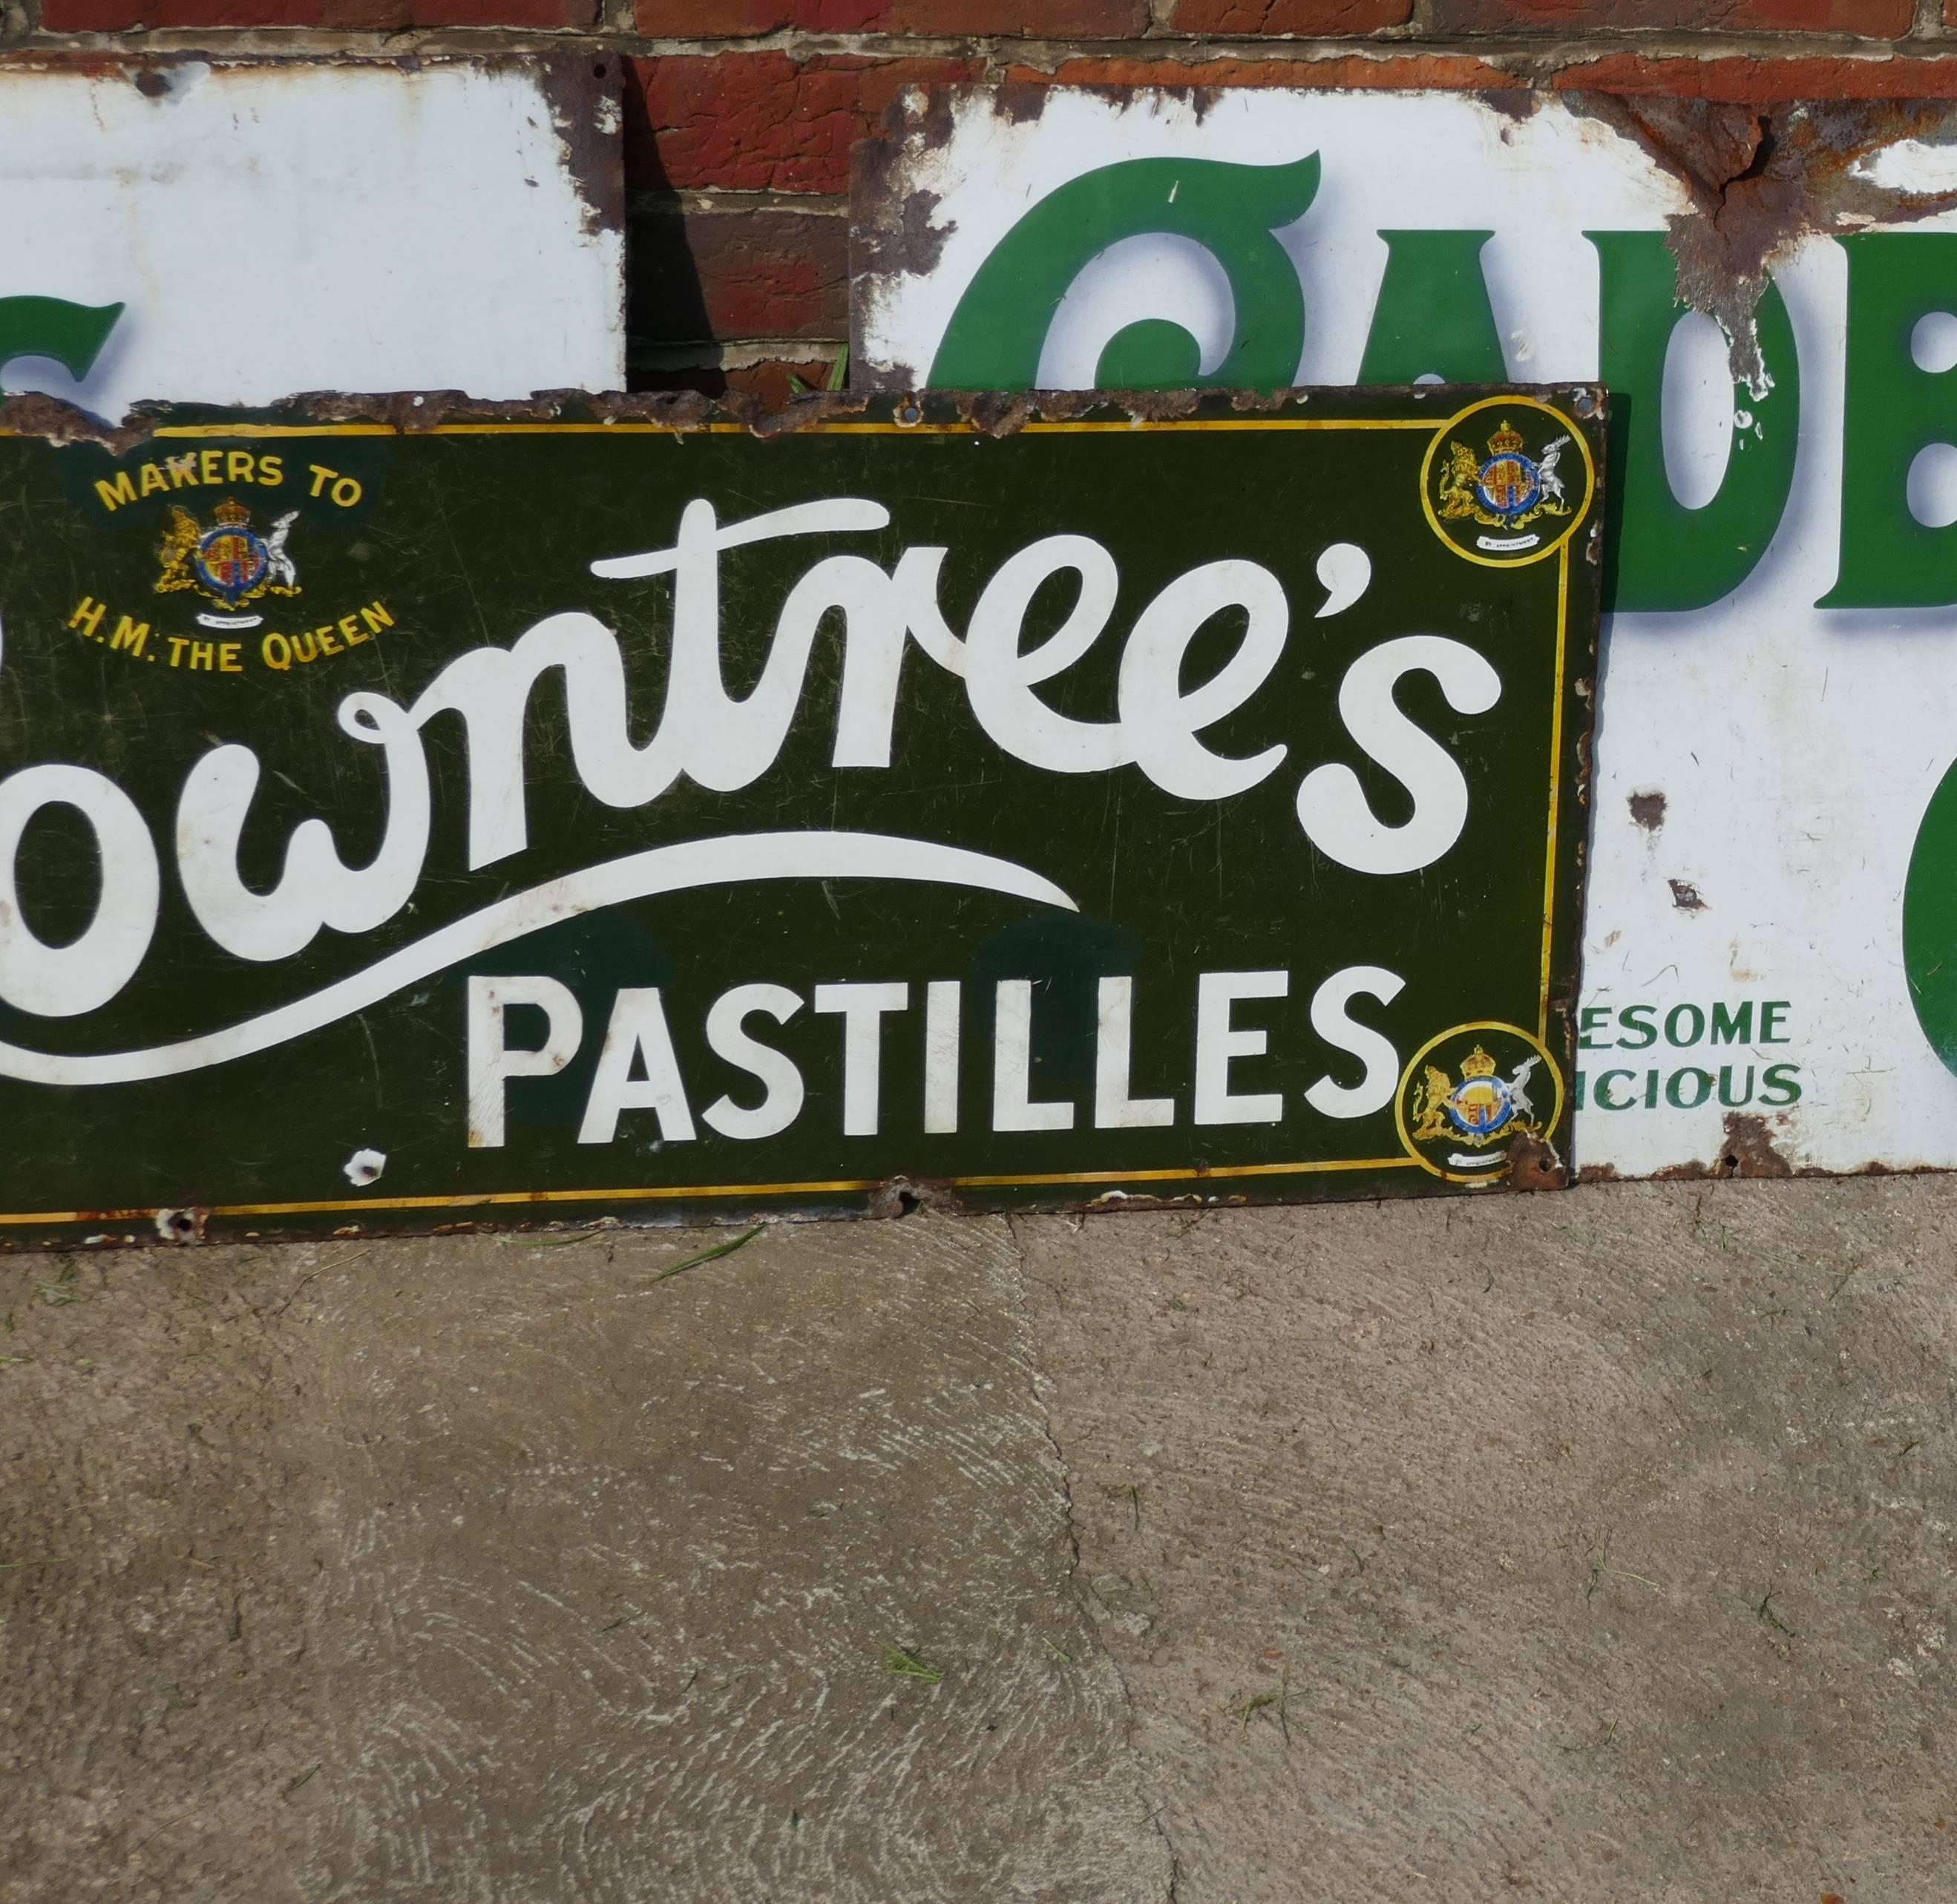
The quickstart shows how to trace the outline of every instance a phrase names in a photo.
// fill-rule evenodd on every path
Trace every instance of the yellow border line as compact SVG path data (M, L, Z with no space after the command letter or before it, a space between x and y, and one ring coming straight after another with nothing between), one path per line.
M1547 849L1544 892L1542 944L1538 1039L1546 1048L1552 974L1552 943L1560 809L1560 770L1563 720L1563 697L1566 690L1567 608L1570 544L1567 540L1559 552L1556 649L1553 697Z
M319 425L251 424L164 426L149 432L150 438L184 440L212 437L296 437L315 435L403 436L412 434L388 423L345 423Z
M1250 431L1333 429L1431 429L1437 426L1425 419L1162 419L1033 421L1023 423L1013 434L1125 432L1163 428L1187 431ZM921 421L912 425L895 422L842 422L811 426L830 432L915 434L987 433L978 425L965 422L932 423ZM713 424L703 426L713 432L745 429L745 425Z
M201 1213L218 1218L412 1210L443 1210L603 1201L618 1203L859 1192L875 1190L894 1179L882 1178L724 1185L675 1185L422 1196L356 1203L326 1200L212 1206ZM1219 1167L1200 1171L1191 1168L1013 1175L968 1175L937 1180L957 1188L1149 1182L1201 1182L1252 1177L1415 1167L1418 1159L1405 1156L1352 1159L1328 1159ZM0 1214L0 1226L86 1222L106 1225L156 1218L167 1207L153 1208Z
M954 1177L948 1180L954 1188L1001 1187L1016 1185L1191 1181L1194 1181L1268 1175L1314 1174L1346 1170L1399 1168L1415 1161L1405 1156L1354 1159L1332 1159L1216 1167L1202 1170L1168 1169L1133 1171L1108 1171L1035 1175L978 1175Z

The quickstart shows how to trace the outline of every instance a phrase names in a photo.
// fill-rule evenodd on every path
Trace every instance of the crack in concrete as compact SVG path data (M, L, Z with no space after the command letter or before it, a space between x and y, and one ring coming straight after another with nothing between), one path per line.
M1138 1700L1122 1661L1102 1637L1088 1598L1092 1589L1086 1585L1079 1526L1075 1512L1070 1465L1055 1429L1044 1390L1045 1377L1039 1346L1026 1298L1027 1257L1014 1216L1002 1218L1011 1245L1013 1313L1029 1371L1029 1390L1039 1431L1051 1451L1057 1473L1063 1523L1070 1553L1069 1583L1087 1619L1095 1644L1118 1685L1127 1715L1126 1749L1142 1795L1147 1796L1154 1785L1136 1737L1140 1720ZM1164 1819L1167 1798L1157 1792L1162 1801L1143 1816L1160 1841L1168 1861L1168 1883L1162 1895L1163 1904L1178 1904L1184 1867L1175 1839Z

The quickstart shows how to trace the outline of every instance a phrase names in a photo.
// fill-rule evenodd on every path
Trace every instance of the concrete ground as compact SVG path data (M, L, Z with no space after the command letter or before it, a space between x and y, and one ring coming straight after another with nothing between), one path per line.
M681 1901L1154 1900L1584 1899L1586 1904L1940 1904L1957 1893L1957 1713L1949 1642L1957 1535L1957 1178L1652 1186L1383 1208L772 1226L744 1248L662 1278L726 1232L171 1251L0 1263L0 1897L8 1904L681 1904Z

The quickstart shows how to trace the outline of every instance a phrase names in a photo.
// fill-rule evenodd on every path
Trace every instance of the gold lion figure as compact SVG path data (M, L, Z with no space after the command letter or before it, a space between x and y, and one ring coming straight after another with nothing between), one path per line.
M157 593L194 588L197 585L191 564L201 533L194 518L180 506L172 507L169 522L158 551L163 568L155 587Z

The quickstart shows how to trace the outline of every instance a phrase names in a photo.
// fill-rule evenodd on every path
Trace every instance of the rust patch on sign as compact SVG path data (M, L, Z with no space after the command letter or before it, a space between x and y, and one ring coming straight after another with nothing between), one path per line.
M140 407L120 428L99 419L63 400L41 393L24 393L0 400L0 432L10 435L35 436L57 444L91 444L120 456L141 443L148 434Z
M1668 242L1677 260L1678 302L1717 318L1731 340L1731 372L1759 395L1766 386L1753 317L1775 256L1801 238L1858 230L1875 223L1909 222L1957 207L1957 190L1916 194L1881 185L1856 169L1859 162L1899 140L1941 144L1957 141L1957 111L1948 101L1863 100L1800 102L1769 111L1708 100L1571 92L1562 95L1574 111L1598 119L1636 142L1686 188L1694 208L1671 219Z
M1010 81L989 92L994 113L1015 126L1035 123L1042 117L1054 88L1048 84L1029 84L1022 81ZM1199 123L1208 109L1208 93L1214 89L1190 89L1190 96L1194 101Z
M156 1240L166 1243L182 1245L201 1244L207 1241L207 1210L199 1207L162 1209L154 1213L153 1222Z
M1505 1180L1505 1187L1512 1191L1529 1192L1563 1188L1570 1181L1570 1172L1554 1147L1546 1140L1530 1134L1514 1138L1508 1147L1509 1167Z
M888 1179L870 1194L866 1214L875 1218L896 1219L922 1212L934 1214L956 1216L968 1213L968 1207L949 1181L942 1179L898 1175Z
M1718 1177L1788 1178L1796 1174L1793 1163L1777 1149L1767 1120L1756 1114L1733 1111L1725 1117L1725 1144L1712 1174Z
M878 217L854 217L850 222L850 271L852 283L871 275L894 274L900 271L927 272L937 269L946 243L956 229L956 221L935 220L941 195L925 190L903 193L899 175L906 150L900 138L911 95L906 93L893 101L885 113L886 137L859 141L852 150L852 202L880 208ZM920 117L942 119L942 138L949 137L951 122L949 101L941 93L927 94L928 104L916 109Z
M1667 808L1667 796L1661 791L1651 790L1633 792L1628 798L1629 812L1634 824L1648 833L1655 833L1664 824Z
M582 52L574 54L547 53L521 57L521 68L534 73L551 112L553 128L563 146L567 174L583 207L583 229L587 236L624 231L625 204L622 148L620 139L623 111L620 61L614 56ZM491 68L505 62L486 59L478 63Z
M1673 878L1667 881L1675 909L1690 912L1707 909L1707 904L1693 882Z
M1776 1145L1774 1131L1766 1119L1754 1113L1729 1111L1724 1119L1725 1137L1718 1153L1709 1163L1696 1159L1649 1173L1653 1181L1691 1181L1739 1179L1790 1179L1797 1177L1863 1174L1880 1166L1867 1166L1861 1174L1799 1169ZM1587 1166L1579 1172L1579 1181L1620 1181L1619 1173L1609 1165Z

